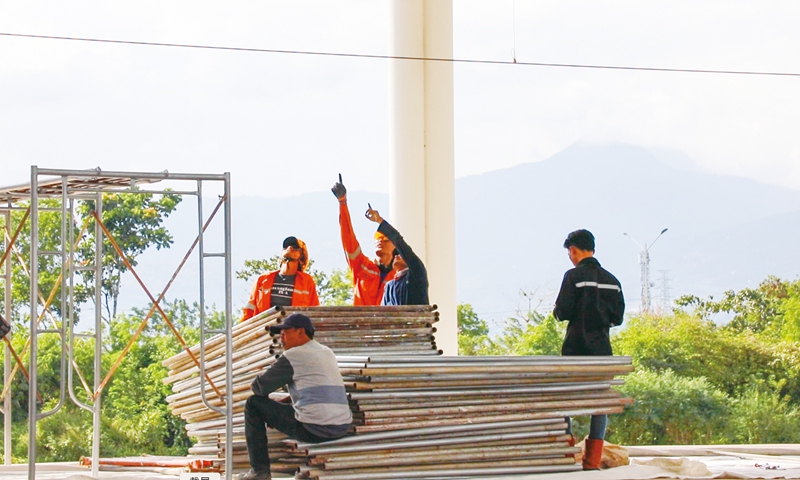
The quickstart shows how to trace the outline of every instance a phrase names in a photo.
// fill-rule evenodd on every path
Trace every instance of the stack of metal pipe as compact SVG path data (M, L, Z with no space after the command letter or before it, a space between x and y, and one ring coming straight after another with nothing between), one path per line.
M355 435L322 444L308 444L289 439L283 443L292 446L292 455L305 460L300 467L300 477L329 480L345 479L436 478L489 475L512 475L580 470L573 457L580 449L569 446L565 416L620 413L631 400L622 397L612 386L621 383L615 376L626 374L633 370L630 357L398 357L384 356L354 357L338 356L339 365L347 386L355 421Z
M335 350L354 416L354 435L321 444L306 444L269 429L269 449L274 477L283 474L323 480L413 478L451 478L486 475L513 475L581 470L573 456L581 450L570 446L564 417L597 414L619 414L629 401L611 387L623 383L614 377L632 372L631 357L441 357L435 347L433 323L439 319L433 307L320 307L269 311L234 327L234 364L233 471L249 468L244 432L243 410L252 380L282 352L279 340L270 338L266 330L289 314L299 310L313 319L317 332L315 338ZM225 458L225 419L204 406L199 398L199 376L185 352L163 362L171 368L169 380L177 394L168 397L172 411L187 420L187 432L199 441L189 453ZM206 368L212 380L224 386L224 342L215 337L206 342ZM227 467L219 460L221 471Z
M216 394L214 387L225 397L225 363L231 360L233 367L233 415L234 468L244 468L248 466L244 436L243 412L246 399L251 395L250 384L263 369L275 362L282 349L278 338L272 338L267 331L270 326L281 323L285 317L295 312L302 312L311 318L315 326L317 340L329 346L338 354L360 354L378 351L390 356L418 355L423 356L439 355L433 335L437 329L432 325L439 320L435 306L371 307L347 307L274 308L233 327L233 359L227 360L225 353L225 338L221 334L205 340L203 362L207 379L204 386L206 397L211 405L222 407L224 403ZM174 394L166 397L172 412L187 421L187 433L197 441L189 450L190 455L202 458L224 456L225 432L225 417L206 407L201 398L200 370L186 351L161 362L170 369L165 384L173 383ZM288 447L281 443L283 436L278 432L270 431L271 453L278 460L274 463L277 471L295 471L298 466L295 459L288 458ZM196 358L200 358L200 345L189 349ZM281 458L286 458L287 465L282 465Z

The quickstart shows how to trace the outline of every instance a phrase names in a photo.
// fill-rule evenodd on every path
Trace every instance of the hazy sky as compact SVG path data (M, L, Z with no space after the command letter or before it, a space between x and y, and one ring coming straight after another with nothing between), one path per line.
M0 187L28 182L31 164L53 168L232 173L234 195L282 196L328 189L340 171L351 188L388 192L388 60L311 56L109 44L0 36ZM800 78L578 69L513 65L455 64L456 173L461 176L543 159L576 142L624 142L683 151L707 169L800 189ZM519 62L532 62L800 73L800 1L600 1L454 0L454 57L466 59L511 60L513 49ZM389 2L377 0L321 1L66 1L0 0L0 32L169 43L346 53L388 54Z

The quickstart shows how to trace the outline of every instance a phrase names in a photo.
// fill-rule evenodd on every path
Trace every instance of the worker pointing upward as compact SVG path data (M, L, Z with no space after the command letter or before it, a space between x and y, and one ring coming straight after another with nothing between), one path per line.
M332 191L339 201L339 220L342 243L348 264L354 278L354 305L360 305L375 306L380 305L383 297L385 284L396 276L393 265L395 245L380 231L375 233L375 259L371 260L364 255L354 232L347 203L346 189L339 174L339 181L332 186Z
M394 259L393 266L395 273L394 278L386 283L381 304L394 306L403 305L429 305L428 295L429 283L426 269L421 259L416 255L397 230L380 216L379 212L370 207L365 213L366 218L378 224L378 232L386 235L395 247L393 253Z

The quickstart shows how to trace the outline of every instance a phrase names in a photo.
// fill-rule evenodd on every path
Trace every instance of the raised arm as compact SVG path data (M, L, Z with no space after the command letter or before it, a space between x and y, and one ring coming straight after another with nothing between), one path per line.
M351 270L356 278L360 270L360 267L364 262L369 260L363 253L355 235L347 203L346 193L346 189L342 182L341 173L339 176L339 182L335 183L332 189L331 189L339 202L339 220L341 240L348 264Z
M401 256L408 266L410 273L420 273L425 271L425 266L419 257L414 253L412 249L400 234L393 226L383 219L381 217L378 229L379 232L384 234L395 246Z

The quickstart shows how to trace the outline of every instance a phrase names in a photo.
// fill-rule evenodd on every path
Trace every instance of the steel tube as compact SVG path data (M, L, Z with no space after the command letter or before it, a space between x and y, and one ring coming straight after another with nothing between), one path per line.
M10 392L3 400L4 432L4 465L11 465L12 457L12 404ZM11 314L12 292L11 286L12 280L12 273L11 262L9 258L8 264L3 263L4 273L4 309L5 307L4 316L10 323L12 320ZM9 332L5 338L10 342L4 342L4 373L3 380L4 382L10 379L11 369L11 353L10 338L13 332ZM11 245L11 226L12 220L11 209L4 211L5 227L4 243L6 252L10 251ZM9 201L9 207L11 207L11 202Z
M552 473L576 471L582 470L582 465L554 465L550 466L511 467L499 468L477 468L458 470L439 470L408 472L393 472L371 473L358 474L359 480L381 480L415 478L454 477L473 477L507 475L535 474L536 473ZM351 480L353 474L349 473L335 474L330 475L322 473L315 477L321 480Z
M398 438L457 432L471 432L494 428L501 428L509 426L537 426L558 423L559 419L538 419L533 420L510 422L499 422L479 424L469 424L450 426L439 426L427 428L409 429L398 431L368 434L344 437L340 439L326 442L324 446L335 446L359 443L372 443L385 440ZM302 450L313 449L315 444L295 441L296 448Z
M534 438L547 437L564 434L563 430L559 431L548 431L526 432L510 434L478 435L432 440L416 440L374 444L362 444L346 445L335 447L328 447L323 444L319 444L319 446L306 448L308 455L324 455L361 452L367 452L375 450L390 449L396 450L407 448L467 444L473 444L476 442L488 442L502 440L517 440L529 438Z
M386 363L394 364L407 363L420 363L424 364L437 363L465 363L508 362L538 364L551 363L560 365L573 364L616 365L629 365L632 361L632 357L626 356L469 356L447 357L434 362L426 358L407 357L401 360L381 355L359 356L343 356L337 355L338 360L351 363L379 364Z

